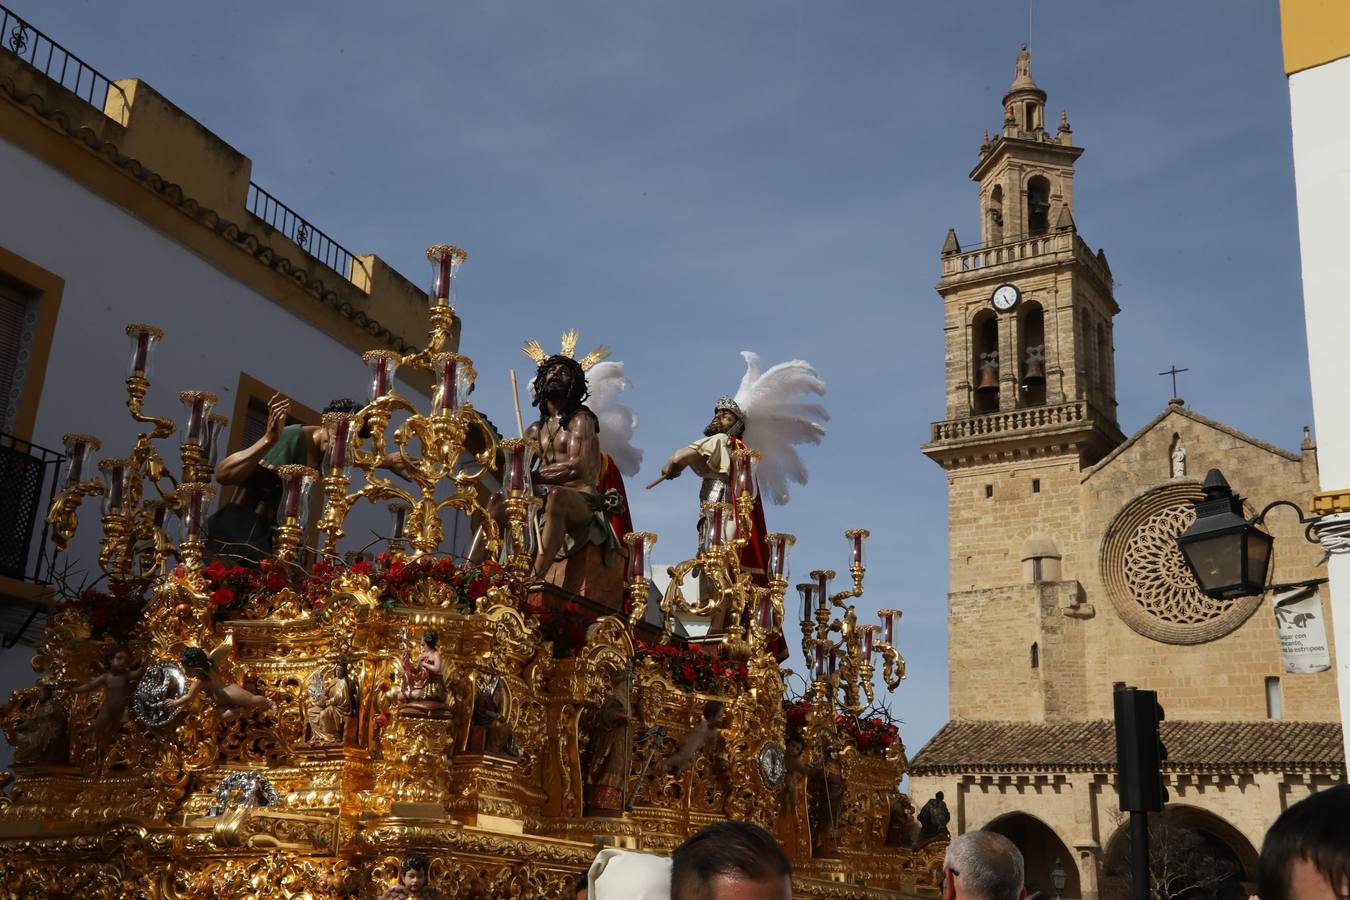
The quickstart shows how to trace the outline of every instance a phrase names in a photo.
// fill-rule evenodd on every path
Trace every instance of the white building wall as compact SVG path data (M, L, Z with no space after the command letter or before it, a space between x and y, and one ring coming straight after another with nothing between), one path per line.
M1350 342L1350 305L1345 298L1350 285L1350 162L1350 114L1350 56L1290 75L1289 85L1306 325L1320 476L1323 491L1350 490L1350 401L1346 389L1345 360ZM1329 557L1329 586L1335 646L1350 647L1350 553L1342 552ZM1350 724L1350 653L1340 653L1337 662L1341 722ZM1347 727L1347 754L1350 758L1350 731Z
M209 390L219 395L218 413L231 415L241 370L317 410L336 397L367 398L367 371L355 354L319 329L210 264L180 244L7 141L0 138L0 171L6 172L6 214L0 217L0 245L66 281L32 441L59 451L63 433L80 432L98 436L104 446L98 458L127 455L140 429L125 409L129 342L124 330L128 322L144 322L163 328L166 337L155 352L153 377L145 413L183 419L177 393L185 389ZM389 529L384 508L361 503L349 518L344 546L358 549ZM71 557L95 572L99 509L96 497L81 506L82 527L71 547ZM467 534L458 514L448 510L446 551L467 548ZM177 435L159 444L172 471L177 469ZM423 396L401 381L399 391L425 406ZM183 228L201 227L184 219Z

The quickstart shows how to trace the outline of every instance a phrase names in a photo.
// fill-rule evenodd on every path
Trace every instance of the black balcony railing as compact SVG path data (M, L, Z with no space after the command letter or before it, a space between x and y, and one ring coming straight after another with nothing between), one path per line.
M125 92L110 79L89 65L8 8L0 4L0 45L102 113L106 113L109 92L116 91L126 101Z
M48 529L45 513L55 496L63 454L0 431L0 576L46 585L52 581L52 557L47 547Z
M246 205L249 212L285 236L307 253L349 281L357 281L354 277L357 269L368 276L363 264L348 250L258 185L250 181Z

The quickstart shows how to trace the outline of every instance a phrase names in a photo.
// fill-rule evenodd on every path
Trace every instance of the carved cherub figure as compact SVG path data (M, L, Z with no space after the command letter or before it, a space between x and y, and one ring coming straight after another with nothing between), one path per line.
M219 671L218 664L227 657L233 642L228 639L208 654L202 648L188 647L181 652L181 665L191 680L184 695L164 701L168 708L180 707L190 703L203 689L219 711L222 723L229 723L246 712L259 709L275 710L275 702L263 696L253 694L242 686L226 680Z
M380 900L441 900L441 892L429 884L429 861L426 857L413 854L405 857L401 866L399 883L387 889Z
M728 724L725 703L713 700L706 703L701 721L684 737L675 753L665 759L662 764L663 771L669 774L679 774L692 765L698 753L705 744L716 739L719 731Z
M101 737L111 734L119 728L134 691L134 686L144 673L145 665L132 667L131 650L125 643L117 643L108 651L106 672L73 689L76 694L88 693L101 687L105 689L102 702L91 723L79 731L80 735L96 734Z

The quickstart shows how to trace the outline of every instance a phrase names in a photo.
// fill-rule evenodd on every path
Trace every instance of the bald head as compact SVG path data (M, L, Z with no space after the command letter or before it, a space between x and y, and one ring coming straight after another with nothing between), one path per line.
M1012 842L997 833L980 830L964 833L951 841L944 860L944 900L1020 900L1026 896L1024 885L1024 864L1022 854Z

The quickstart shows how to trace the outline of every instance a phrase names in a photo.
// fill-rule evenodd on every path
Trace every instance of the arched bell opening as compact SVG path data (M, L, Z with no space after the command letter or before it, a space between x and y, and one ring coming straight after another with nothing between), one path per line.
M987 214L989 219L988 226L988 243L993 244L1001 243L1003 239L1004 220L1003 205L1003 190L1001 185L995 185L990 194Z
M998 323L996 314L990 310L984 310L972 321L972 377L974 386L972 408L977 412L992 412L999 410L999 378Z
M1028 180L1026 193L1028 232L1032 237L1046 234L1049 229L1050 193L1050 182L1045 176L1037 175Z
M1039 303L1032 301L1025 304L1019 316L1019 346L1018 351L1020 398L1020 406L1044 405L1046 401L1045 340L1044 313Z

